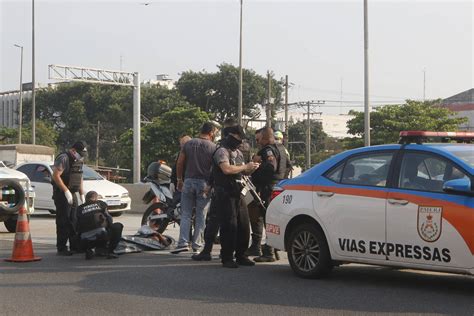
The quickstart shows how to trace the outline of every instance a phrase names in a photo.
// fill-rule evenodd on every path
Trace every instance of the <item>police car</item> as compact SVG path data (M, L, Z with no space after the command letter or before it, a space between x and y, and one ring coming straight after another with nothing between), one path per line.
M296 275L308 278L319 278L329 273L333 266L352 262L468 274L474 274L474 133L464 132L429 132L409 131L400 133L400 144L366 147L343 152L315 166L296 178L281 181L274 189L266 217L267 243L273 247L287 251L290 264ZM432 138L436 138L437 143L428 143Z

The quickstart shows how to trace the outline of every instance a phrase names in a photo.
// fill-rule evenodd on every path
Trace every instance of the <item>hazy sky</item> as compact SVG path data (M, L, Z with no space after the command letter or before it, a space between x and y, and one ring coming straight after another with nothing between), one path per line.
M36 81L43 83L49 82L46 68L50 63L119 70L122 55L123 70L140 72L142 80L153 79L156 74L169 74L174 80L185 70L198 70L216 71L216 65L224 61L238 66L239 32L239 0L192 1L150 0L150 6L142 5L148 0L112 1L36 1ZM287 74L294 85L290 91L290 102L319 99L328 101L323 111L327 113L339 113L342 86L344 105L360 106L363 102L363 1L266 1L244 0L243 45L243 65L263 75L271 69L277 79ZM473 22L473 1L381 1L369 0L370 95L374 105L384 101L399 102L407 98L423 99L423 69L426 69L426 98L444 98L473 87ZM0 61L0 91L18 89L20 54L14 43L24 45L24 82L31 81L31 1L0 1L0 36L1 40Z

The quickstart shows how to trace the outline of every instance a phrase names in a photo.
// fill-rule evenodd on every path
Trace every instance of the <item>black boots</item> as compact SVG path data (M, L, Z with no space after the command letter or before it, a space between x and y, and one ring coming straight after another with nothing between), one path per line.
M278 258L274 255L276 255L274 248L266 244L262 246L262 255L253 259L256 262L273 262L279 259L279 256Z
M245 255L248 256L253 256L258 257L262 255L261 242L261 236L255 235L257 234L252 234L252 243L250 247L245 251Z

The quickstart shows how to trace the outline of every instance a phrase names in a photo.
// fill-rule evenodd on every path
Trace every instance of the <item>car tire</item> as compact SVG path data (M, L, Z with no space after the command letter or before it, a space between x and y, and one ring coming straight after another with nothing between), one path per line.
M17 181L9 180L2 180L0 183L0 189L3 187L8 187L12 188L15 192L15 199L14 197L15 205L11 207L9 207L1 205L0 207L0 211L4 213L14 214L18 212L20 208L24 205L25 197L25 193L22 187Z
M332 268L331 258L328 245L324 234L320 228L313 224L300 224L293 229L287 242L288 257L289 263L295 274L303 278L317 279L328 275Z
M118 217L122 215L123 215L123 211L119 211L121 212L112 212L109 214L113 217Z
M16 231L17 221L18 216L16 215L6 219L4 222L4 224L8 232L13 233L17 232ZM29 223L30 220L30 215L27 215L27 219Z

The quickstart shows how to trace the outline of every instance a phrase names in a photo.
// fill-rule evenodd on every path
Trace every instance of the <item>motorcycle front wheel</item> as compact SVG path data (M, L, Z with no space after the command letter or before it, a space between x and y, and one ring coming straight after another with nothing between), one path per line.
M167 206L165 204L158 202L160 203L154 203L149 206L144 213L142 218L141 225L148 225L149 223L150 218L154 215L156 215L156 212L153 212L157 209L161 209L161 213L166 214L167 210ZM161 218L157 220L159 225L159 227L158 232L161 234L165 231L168 225L171 221L168 216L165 218Z

